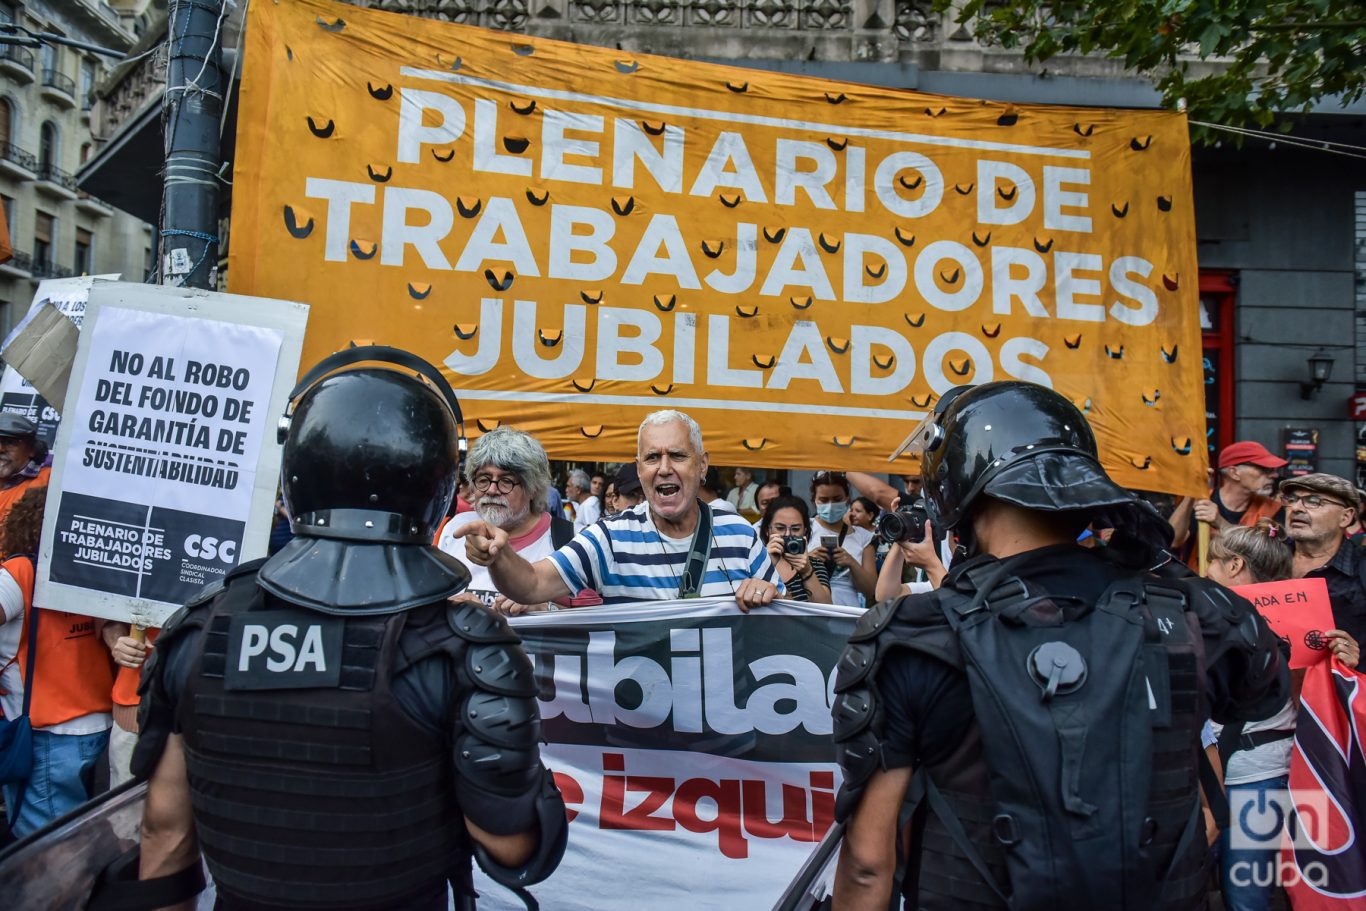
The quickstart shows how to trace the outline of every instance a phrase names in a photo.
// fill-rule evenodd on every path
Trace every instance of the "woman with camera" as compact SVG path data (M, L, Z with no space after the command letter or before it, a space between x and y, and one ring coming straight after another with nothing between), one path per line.
M813 476L810 487L811 500L816 513L813 532L807 546L818 562L825 562L830 573L832 603L862 608L873 603L877 578L876 557L872 533L866 529L849 527L843 520L849 509L850 487L844 472L820 471Z
M767 541L767 548L778 574L786 589L786 599L822 603L831 603L827 565L824 559L812 559L813 554L807 553L807 542L810 531L809 513L805 501L795 496L778 496L770 502L760 523L760 538Z

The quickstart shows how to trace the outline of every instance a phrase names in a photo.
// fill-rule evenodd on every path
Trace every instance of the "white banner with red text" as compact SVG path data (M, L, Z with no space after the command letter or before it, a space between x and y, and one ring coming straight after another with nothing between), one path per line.
M831 738L831 706L836 665L860 609L782 602L742 615L730 599L698 599L545 613L516 618L513 622L535 664L544 734L543 756L563 793L570 819L569 849L554 876L531 890L543 907L559 911L658 908L723 909L771 907L832 823L835 794L840 780ZM478 874L481 911L522 908L517 897Z

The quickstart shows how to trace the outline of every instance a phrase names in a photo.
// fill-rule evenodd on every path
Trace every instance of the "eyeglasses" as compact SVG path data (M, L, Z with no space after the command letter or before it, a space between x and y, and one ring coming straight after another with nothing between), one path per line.
M498 491L503 494L511 493L513 489L520 485L521 481L513 475L508 474L496 478L486 475L480 475L475 477L472 482L475 489L480 492L486 492L491 486L495 486Z
M1298 495L1281 494L1280 501L1287 507L1292 507L1298 504L1303 504L1306 508L1315 510L1327 505L1336 506L1340 508L1350 508L1345 504L1336 500L1322 497L1316 494Z

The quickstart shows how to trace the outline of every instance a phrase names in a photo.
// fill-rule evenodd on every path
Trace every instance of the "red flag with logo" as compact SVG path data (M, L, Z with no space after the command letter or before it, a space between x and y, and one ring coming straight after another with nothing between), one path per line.
M1366 907L1366 838L1360 830L1366 822L1366 752L1361 734L1366 727L1366 695L1362 691L1366 678L1334 660L1314 664L1306 669L1289 776L1291 809L1281 867L1281 878L1295 911L1342 911Z

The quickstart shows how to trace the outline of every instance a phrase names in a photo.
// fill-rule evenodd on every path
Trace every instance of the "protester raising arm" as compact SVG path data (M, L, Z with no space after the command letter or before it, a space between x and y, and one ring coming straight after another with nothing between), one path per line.
M896 500L901 496L901 492L886 482L872 474L861 472L847 472L846 476L849 482L858 489L860 493L873 501L881 510L889 512L894 510Z
M453 534L453 538L464 538L466 542L466 553L471 562L486 567L498 591L506 597L519 604L539 604L573 595L550 560L543 559L531 564L509 546L507 532L480 519L466 525Z

